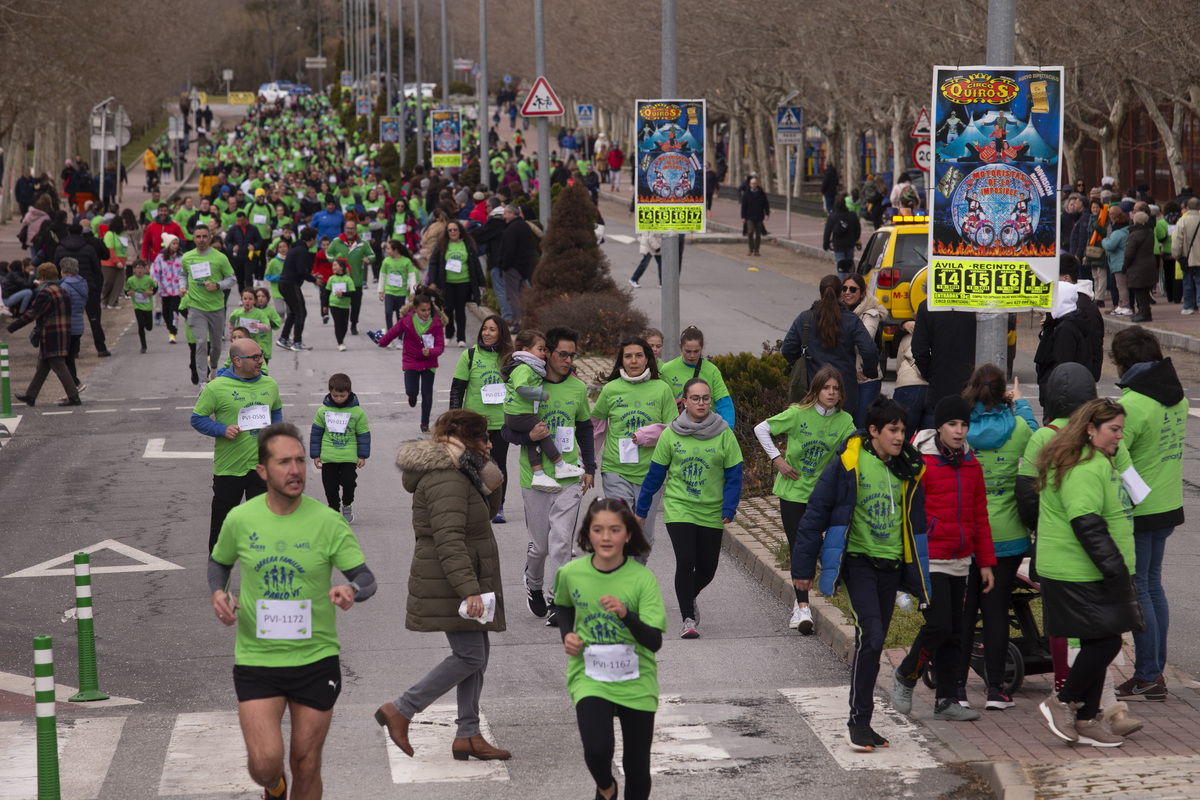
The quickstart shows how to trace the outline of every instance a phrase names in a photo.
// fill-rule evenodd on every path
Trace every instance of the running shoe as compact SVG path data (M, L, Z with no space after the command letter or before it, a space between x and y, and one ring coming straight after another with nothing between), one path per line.
M972 721L980 718L980 712L960 705L956 698L945 698L938 701L935 706L934 719L950 721Z
M541 618L546 617L548 610L543 593L541 589L534 589L527 586L527 605L532 614L536 617Z
M900 674L898 668L893 671L893 681L891 695L891 701L894 709L903 714L910 715L912 708L912 700L914 687L908 686Z
M506 519L504 515L504 510L502 505L492 520L493 524L501 524L506 523Z
M1016 705L1009 694L1004 689L992 687L988 689L987 700L985 704L985 709L992 710L1002 710L1014 707Z
M350 327L350 331L351 335L360 335L356 324L352 323Z
M1059 700L1056 694L1052 694L1046 700L1039 704L1039 708L1051 731L1060 738L1068 742L1079 742L1079 735L1076 729L1077 720L1076 715L1077 704L1073 703L1069 704Z
M860 752L872 752L876 746L875 739L868 723L850 723L848 726L847 737L847 741L851 749Z
M292 346L291 341L285 338L281 337L277 339L276 344L281 347L289 350Z
M338 351L346 351L347 349L345 345L340 343L337 347Z
M342 507L341 512L347 523L352 523L354 520L354 513L353 515L352 505L345 505L345 503Z
M799 609L799 614L800 618L797 627L799 631L802 635L811 635L814 631L814 623L810 606L806 606Z
M1116 687L1115 693L1118 700L1133 701L1165 701L1167 694L1165 685L1159 685L1158 681L1144 682L1132 677Z
M889 747L889 741L868 725L868 732L873 742L875 747Z
M287 800L288 795L286 779L286 775L281 777L282 791L280 794L273 794L268 790L264 788L263 800Z
M545 625L548 627L552 627L556 628L558 627L556 610L552 607L550 607L546 616L546 620Z
M1114 733L1103 719L1098 717L1090 720L1078 720L1075 726L1079 744L1087 744L1097 747L1119 747L1126 741L1123 737Z
M381 338L382 338L383 332L382 330L376 330L374 331L367 331L366 335L374 344L378 345Z
M176 335L174 334L169 334L169 343L172 344L176 344Z
M694 619L688 618L683 620L680 637L682 639L697 639L700 635L697 628L697 624Z
M300 341L296 341L291 344L291 349L298 352L301 351L311 351L312 347L306 345Z
M794 601L792 612L788 625L792 629L797 629L799 626L801 618L800 613L801 608L800 607L798 601Z

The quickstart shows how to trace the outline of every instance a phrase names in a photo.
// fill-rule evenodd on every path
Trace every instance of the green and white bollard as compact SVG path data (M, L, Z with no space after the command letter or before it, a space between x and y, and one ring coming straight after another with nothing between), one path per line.
M108 695L99 691L92 605L93 601L90 572L90 556L86 553L77 553L74 558L78 644L79 692L70 698L70 702L92 701L109 699Z
M8 344L0 342L0 418L14 418L12 408L9 363L9 353Z
M55 686L52 643L51 637L43 635L34 638L34 659L37 747L38 800L61 800L59 774L58 747L56 727Z

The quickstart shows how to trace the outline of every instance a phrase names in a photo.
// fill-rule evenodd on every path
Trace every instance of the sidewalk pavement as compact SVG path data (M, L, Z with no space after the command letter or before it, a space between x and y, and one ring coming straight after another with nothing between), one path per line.
M968 763L989 781L999 800L1031 800L1035 797L1074 798L1089 797L1153 798L1200 797L1200 772L1194 768L1200 752L1200 685L1193 677L1168 665L1166 676L1170 692L1167 702L1129 702L1129 715L1146 723L1119 748L1097 748L1067 744L1051 734L1037 706L1051 691L1053 674L1028 675L1014 698L1018 706L1004 711L982 711L981 719L967 724L933 720L931 691L920 685L914 695L914 719L929 729L960 760ZM794 597L789 571L776 566L772 551L785 541L776 504L768 497L744 499L735 520L725 528L724 547L790 609ZM816 636L849 663L855 630L840 610L816 593L810 596ZM889 670L901 662L905 649L886 650L877 687L885 696L890 687ZM972 672L966 689L974 707L981 709L987 692L981 679ZM1114 667L1117 684L1132 675L1133 650L1125 646L1125 666Z

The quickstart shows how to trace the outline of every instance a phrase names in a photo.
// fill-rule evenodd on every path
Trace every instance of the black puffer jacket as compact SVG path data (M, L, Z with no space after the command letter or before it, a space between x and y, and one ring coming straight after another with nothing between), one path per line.
M68 257L75 258L78 262L80 275L88 281L91 292L99 292L103 282L100 260L95 250L83 236L78 234L67 236L62 240L54 254L54 262L56 266L60 265L63 258Z
M970 312L954 311L930 311L924 301L917 312L911 346L911 350L915 364L922 377L928 382L925 409L931 413L940 399L948 395L959 394L963 391L974 369L976 358L976 315Z
M1154 249L1154 226L1145 212L1134 213L1135 224L1129 227L1125 248L1124 269L1129 289L1142 289L1154 287L1158 278L1158 267Z

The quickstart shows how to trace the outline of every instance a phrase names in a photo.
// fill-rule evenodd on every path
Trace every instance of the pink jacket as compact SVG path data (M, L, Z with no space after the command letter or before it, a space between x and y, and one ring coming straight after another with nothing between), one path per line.
M413 320L415 312L411 303L401 309L399 321L381 337L378 343L378 347L386 347L397 338L402 338L402 369L407 370L416 370L421 371L437 368L438 358L444 350L444 332L445 316L439 312L434 313L428 334L434 338L429 357L424 356L422 351L425 346L421 337L417 334Z

